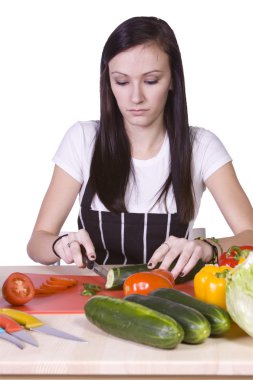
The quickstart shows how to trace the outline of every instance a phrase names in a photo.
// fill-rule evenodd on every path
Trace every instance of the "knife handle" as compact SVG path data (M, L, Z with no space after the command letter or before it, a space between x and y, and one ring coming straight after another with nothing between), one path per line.
M89 269L92 270L94 266L94 262L88 258L88 257L86 253L85 247L81 244L80 245L80 249L81 251L83 264Z
M6 332L10 333L15 332L22 330L23 330L23 326L22 328L19 323L18 323L12 318L6 315L2 314L0 314L0 327L4 328Z
M35 317L29 314L18 310L6 308L1 308L0 310L0 314L4 314L7 315L12 318L17 322L22 325L27 329L32 329L43 325L45 324Z

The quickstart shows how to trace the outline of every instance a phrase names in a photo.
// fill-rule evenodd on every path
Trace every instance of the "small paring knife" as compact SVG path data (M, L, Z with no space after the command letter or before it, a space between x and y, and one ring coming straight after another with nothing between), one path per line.
M0 339L6 340L7 341L11 343L16 345L18 348L23 349L24 347L24 346L20 341L20 340L9 334L2 328L0 326Z
M107 278L108 271L104 266L100 265L94 261L89 259L86 253L86 251L83 245L81 244L80 246L82 255L82 259L83 263L88 269L92 270L100 276L104 278Z
M38 347L38 343L36 341L29 333L25 331L24 327L22 326L18 323L12 318L6 315L2 314L0 314L0 327L2 327L6 332L14 337L34 346Z
M0 309L0 314L4 314L12 318L17 322L25 327L26 329L36 331L42 332L47 334L70 340L88 343L87 341L74 335L67 333L63 331L46 325L40 320L32 315L29 314L19 310L11 309L7 308L4 308Z

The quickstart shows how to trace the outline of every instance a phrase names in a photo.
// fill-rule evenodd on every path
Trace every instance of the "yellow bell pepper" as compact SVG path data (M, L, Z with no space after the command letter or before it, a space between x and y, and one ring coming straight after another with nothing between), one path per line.
M219 306L226 310L226 275L232 268L225 266L221 266L219 267L215 265L205 265L195 276L194 279L194 287L195 297L200 300L209 303Z
M238 265L242 264L246 259L245 257L241 257L238 262Z

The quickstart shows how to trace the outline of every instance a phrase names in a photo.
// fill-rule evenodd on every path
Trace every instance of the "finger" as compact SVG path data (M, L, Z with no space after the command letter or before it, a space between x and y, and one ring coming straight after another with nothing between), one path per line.
M64 237L57 242L57 246L56 249L58 254L61 258L66 264L70 264L73 263L73 258L70 250L68 246L68 236Z
M148 267L150 268L155 267L158 263L162 261L165 256L169 251L170 250L170 246L168 242L166 241L163 243L162 243L160 247L155 250L153 254L148 263Z
M66 256L69 259L67 260L73 262L79 267L85 267L85 265L83 264L80 246L80 244L78 240L74 240L72 241L67 243L66 250L65 248Z
M82 256L80 244L84 247L87 257L91 260L95 260L96 256L95 251L95 249L87 231L83 229L82 229L77 232L68 234L68 241L69 241L67 245L71 248L71 254L73 261L78 267L82 267L83 268L86 266Z
M200 259L202 259L202 251L200 247L196 248L189 260L186 264L182 271L181 275L182 277L188 274L195 266Z
M159 262L163 262L162 263L160 267L162 269L169 269L172 263L180 254L187 241L185 238L179 238L172 236L170 236L157 250L154 254L154 260L153 257L151 258L152 262L152 264L157 257L159 259L154 263L155 265ZM167 247L167 252L164 251L164 247ZM157 252L159 254L156 256Z
M82 243L85 249L87 257L91 260L95 260L96 258L95 248L94 247L92 242L90 241L92 240L87 240Z
M168 269L171 265L174 260L178 257L177 263L176 264L172 271L173 275L177 275L179 274L181 269L186 265L189 260L190 256L191 256L195 246L194 243L190 242L185 239L178 239L177 243L169 252L165 257L160 267L160 268L164 269Z
M64 261L69 264L71 263L75 263L78 267L85 268L86 266L84 261L83 263L83 258L82 256L81 249L79 241L75 240L71 240L73 241L66 243L68 244L63 247L64 253Z
M79 230L78 234L79 234L80 243L84 246L86 253L87 257L91 260L95 260L96 258L95 248L89 235L86 230L82 229L83 230Z
M197 262L201 257L201 253L202 251L200 247L196 247L192 248L191 246L188 246L185 250L180 256L175 266L171 272L176 279L179 276L183 277L195 266Z
M172 263L179 257L180 257L181 251L181 249L179 248L172 248L165 256L160 265L159 268L167 270L170 268Z

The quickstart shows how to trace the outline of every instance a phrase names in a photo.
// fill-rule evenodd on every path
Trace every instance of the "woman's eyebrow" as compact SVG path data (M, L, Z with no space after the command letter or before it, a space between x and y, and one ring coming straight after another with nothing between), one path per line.
M155 73L161 73L164 71L160 70L154 69L156 70L152 70L145 73L143 73L143 75L147 75ZM111 74L118 74L126 76L128 76L128 74L123 73L119 71L112 71Z
M126 74L118 71L114 71L110 73L113 74L118 74L126 76L129 76Z

